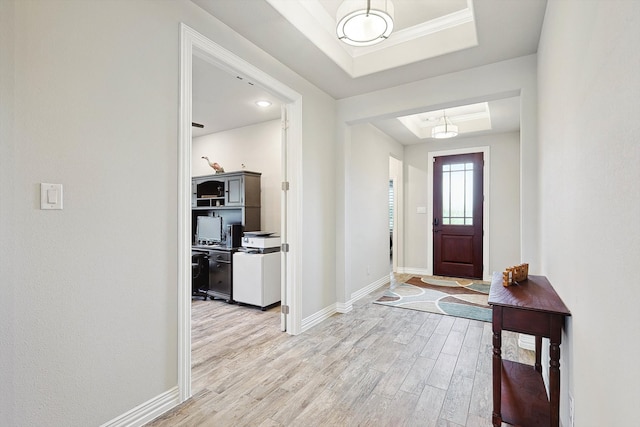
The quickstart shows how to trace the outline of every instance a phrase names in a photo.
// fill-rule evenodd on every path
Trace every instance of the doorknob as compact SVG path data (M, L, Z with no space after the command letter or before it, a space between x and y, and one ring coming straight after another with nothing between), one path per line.
M438 218L434 218L434 220L433 225L436 226L438 225Z

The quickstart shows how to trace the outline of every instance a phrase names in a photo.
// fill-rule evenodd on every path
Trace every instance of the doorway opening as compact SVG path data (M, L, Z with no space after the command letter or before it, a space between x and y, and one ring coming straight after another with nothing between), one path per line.
M192 59L192 202L192 264L194 268L192 291L194 301L216 300L210 304L219 306L223 300L238 309L249 310L254 305L274 315L281 298L281 258L279 237L282 220L281 216L282 148L283 133L281 103L271 93L208 62L196 51ZM243 248L242 233L258 232L279 238L261 239L261 243L268 242L268 248ZM257 270L240 278L236 277L247 270L247 265L256 266ZM268 265L269 274L263 275L263 264ZM201 313L203 308L194 306L194 313ZM249 249L253 252L269 252L249 256Z
M180 97L178 191L178 275L178 385L181 403L191 397L191 281L192 273L190 266L192 243L192 177L193 69L193 59L194 55L225 71L269 92L283 105L281 109L282 123L282 159L281 176L282 182L280 199L281 207L281 241L287 245L287 251L282 253L281 262L282 281L281 290L281 303L283 307L281 318L281 329L292 335L299 333L301 320L299 284L300 264L300 236L298 220L298 209L301 155L301 128L302 98L299 94L182 23L181 28L181 48Z

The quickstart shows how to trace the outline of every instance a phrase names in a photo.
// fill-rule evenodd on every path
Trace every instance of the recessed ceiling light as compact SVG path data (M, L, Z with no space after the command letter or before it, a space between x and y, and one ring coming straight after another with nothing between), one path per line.
M257 105L264 108L271 106L272 104L271 102L264 100L259 100L261 101L256 101L256 105Z

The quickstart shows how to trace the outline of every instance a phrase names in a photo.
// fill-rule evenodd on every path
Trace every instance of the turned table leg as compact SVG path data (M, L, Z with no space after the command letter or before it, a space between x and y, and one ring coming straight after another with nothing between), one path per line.
M493 355L492 359L493 379L493 406L492 423L494 427L500 427L502 423L501 408L501 381L502 371L501 348L501 340L502 326L501 322L502 318L502 308L494 306L492 309L493 311Z
M540 373L542 372L541 358L542 344L542 337L540 336L535 336L535 364L534 366L536 371Z
M561 330L563 318L554 315L551 320L551 331L549 352L550 354L549 376L550 406L550 423L551 427L559 427L559 411L560 389L560 356Z

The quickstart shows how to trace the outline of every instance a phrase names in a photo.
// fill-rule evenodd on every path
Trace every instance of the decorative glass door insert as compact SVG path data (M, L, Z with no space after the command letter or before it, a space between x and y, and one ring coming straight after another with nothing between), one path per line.
M474 163L443 164L442 177L442 221L443 225L473 225L473 211Z

